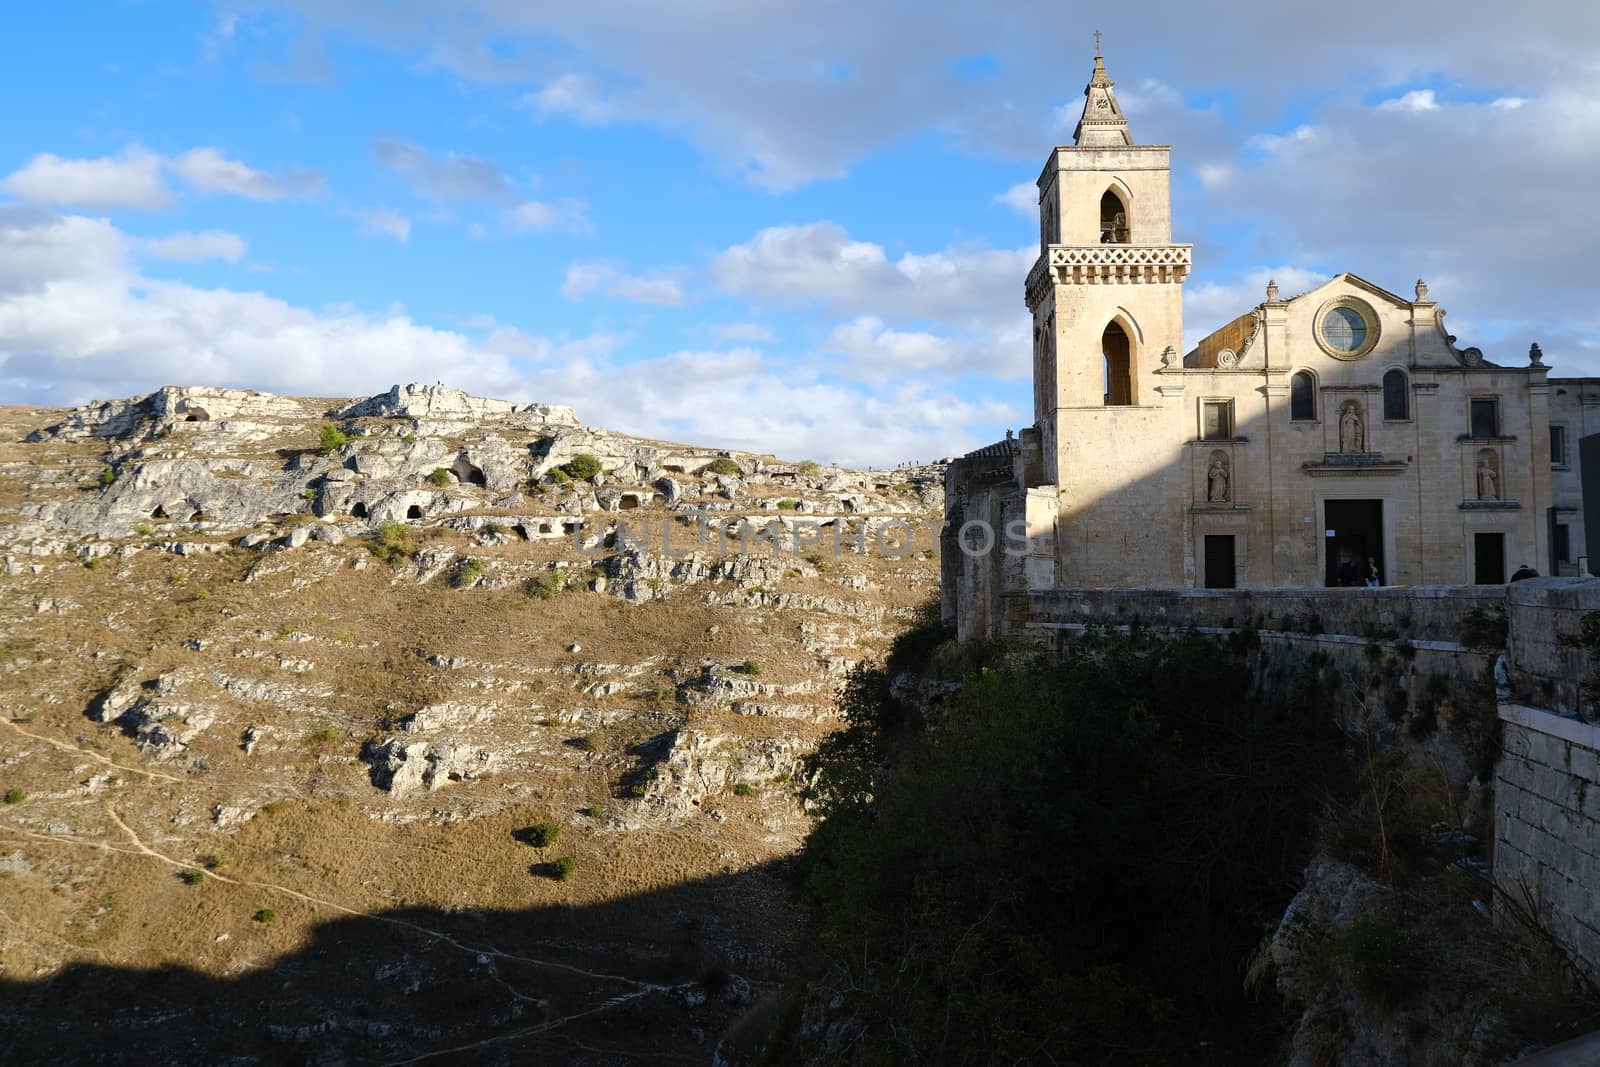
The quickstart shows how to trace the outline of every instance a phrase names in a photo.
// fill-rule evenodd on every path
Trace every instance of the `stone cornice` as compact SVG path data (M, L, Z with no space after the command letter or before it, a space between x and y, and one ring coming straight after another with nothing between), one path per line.
M1096 244L1092 245L1049 245L1029 273L1025 286L1025 295L1029 307L1036 306L1046 283L1072 284L1183 283L1192 265L1192 244L1137 245L1131 244Z

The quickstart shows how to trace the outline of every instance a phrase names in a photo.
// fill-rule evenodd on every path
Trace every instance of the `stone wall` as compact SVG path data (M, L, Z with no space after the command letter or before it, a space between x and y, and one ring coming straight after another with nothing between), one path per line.
M1600 727L1520 704L1502 704L1499 712L1503 725L1503 753L1497 768L1494 802L1494 878L1503 891L1529 903L1593 978L1600 979Z
M1394 709L1393 699L1406 699L1414 709L1419 681L1437 678L1458 695L1480 683L1487 668L1500 658L1498 718L1502 726L1502 750L1493 779L1492 873L1501 890L1530 905L1576 961L1600 981L1600 724L1600 711L1590 693L1599 678L1595 653L1575 643L1585 614L1600 611L1600 579L1545 578L1498 586L1456 586L1366 589L1188 590L1059 590L1011 599L1007 621L1010 632L1060 646L1093 623L1195 630L1222 635L1249 632L1260 640L1252 666L1264 693L1313 657L1359 684L1328 692L1330 714L1349 712L1354 698ZM1461 621L1476 608L1487 621L1505 613L1505 654L1464 646L1459 640ZM1470 772L1457 754L1446 762L1451 777L1464 782ZM1406 649L1403 668L1395 654Z

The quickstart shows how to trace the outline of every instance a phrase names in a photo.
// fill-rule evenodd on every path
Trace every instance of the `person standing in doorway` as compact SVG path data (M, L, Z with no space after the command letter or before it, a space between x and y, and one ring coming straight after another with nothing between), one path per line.
M1366 586L1370 588L1379 588L1382 584L1381 576L1375 558L1368 559L1368 570L1365 582Z

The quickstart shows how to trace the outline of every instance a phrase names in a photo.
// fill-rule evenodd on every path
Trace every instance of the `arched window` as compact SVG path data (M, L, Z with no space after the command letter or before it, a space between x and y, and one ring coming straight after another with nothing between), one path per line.
M1299 371L1292 376L1290 386L1290 414L1292 420L1303 421L1313 421L1317 418L1316 403L1316 388L1314 376L1309 371Z
M1114 189L1108 189L1102 196L1100 213L1101 217L1100 230L1102 243L1129 243L1131 239L1131 226L1125 203Z
M1383 389L1383 414L1385 420L1396 420L1403 421L1409 419L1409 403L1407 378L1404 372L1398 369L1392 369L1384 374L1382 381Z
M1105 330L1102 337L1104 394L1103 402L1107 406L1119 406L1132 405L1135 401L1133 394L1131 342L1127 334L1119 324L1112 322Z

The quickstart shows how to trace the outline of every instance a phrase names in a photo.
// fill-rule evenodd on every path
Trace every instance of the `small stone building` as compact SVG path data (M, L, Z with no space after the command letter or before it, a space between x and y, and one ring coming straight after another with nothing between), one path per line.
M1576 568L1582 537L1576 451L1578 439L1600 429L1600 381L1550 380L1537 345L1510 367L1456 341L1424 282L1401 295L1347 272L1299 295L1268 285L1260 302L1183 352L1182 287L1192 270L1192 246L1172 241L1169 147L1135 144L1100 56L1096 58L1074 144L1053 149L1039 178L1040 254L1024 285L1033 324L1034 424L1019 435L956 460L947 472L944 604L964 634L993 632L1007 595L1074 587L1256 587L1362 585L1501 583L1523 563L1545 574Z

